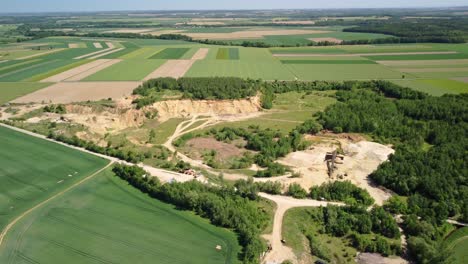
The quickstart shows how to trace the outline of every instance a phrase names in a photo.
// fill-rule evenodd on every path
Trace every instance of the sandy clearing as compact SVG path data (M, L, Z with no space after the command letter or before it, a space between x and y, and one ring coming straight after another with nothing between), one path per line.
M94 56L87 58L90 59L95 59L111 54L122 50L125 48L120 48L118 49L112 49L106 52L98 54Z
M186 33L184 34L196 39L220 39L218 40L225 39L254 39L263 38L264 36L283 35L299 35L314 34L327 33L330 31L312 30L302 30L297 29L293 30L253 30L239 31L228 33Z
M375 200L377 205L381 205L392 195L373 185L371 181L368 179L368 175L375 171L380 164L387 160L389 155L395 151L387 146L372 142L366 141L361 141L357 143L353 143L345 139L339 139L331 141L327 141L323 138L324 142L314 146L309 150L294 152L279 160L279 163L292 167L295 172L301 173L302 177L298 178L290 178L287 176L277 177L270 179L260 179L257 181L277 181L287 185L293 183L297 183L307 190L311 187L323 184L331 180L337 180L336 175L349 175L343 180L349 180L359 187L366 189ZM325 153L333 151L337 149L337 144L341 146L345 154L345 158L343 164L339 164L333 178L330 179L327 172L327 167L324 161Z
M145 81L151 79L162 77L167 77L178 78L183 77L186 73L192 66L195 61L193 60L168 60L168 61L144 78Z
M81 59L92 56L94 55L103 53L112 49L108 48L105 48L107 49L104 49L93 52L77 57L73 58L76 59Z
M64 50L65 49L61 48L59 49L55 49L45 52L35 54L19 58L15 59L16 60L21 60L28 59L44 55L57 52Z
M208 54L209 50L209 48L200 48L192 57L191 59L194 60L201 60L205 59Z
M39 82L60 82L82 73L88 71L96 67L113 60L100 59L77 67L69 70L50 77L42 80Z
M138 34L139 33L143 33L147 32L154 31L154 29L132 29L128 28L130 29L121 29L109 31L105 32L108 33L134 33Z
M358 255L356 259L358 264L405 264L409 263L408 261L400 257L396 257L392 256L392 258L388 257L384 257L379 254L375 253L358 253Z
M84 67L79 70L83 70L80 73L77 69L77 71L73 71L74 69L71 70L70 74L74 74L73 75L67 78L66 81L74 82L75 81L79 81L89 76L113 65L122 61L123 60L117 59L110 59L108 60L97 60L101 63L97 63L93 65L90 65L93 67Z
M396 70L403 72L416 73L435 72L467 72L468 75L468 68L466 67L463 68L399 68Z
M101 43L97 42L93 43L94 47L100 49L104 48L103 47Z
M79 48L79 44L77 43L69 43L68 46L70 48Z
M456 59L454 60L413 60L393 61L375 61L378 63L387 66L414 66L423 65L421 66L428 65L459 65L468 64L468 59Z
M327 37L323 38L311 38L307 39L315 42L326 42L324 41L329 42L339 44L343 42L343 40L331 37Z
M43 102L62 103L67 103L87 101L95 101L110 98L118 98L128 96L132 93L135 88L142 84L140 82L60 82L62 83L57 83L50 86L14 100L13 103L28 103L32 102L39 103Z
M434 55L441 54L439 55L446 54L456 54L458 53L453 51L449 51L447 52L400 52L378 53L366 53L344 54L319 54L321 53L316 54L312 53L298 54L273 54L274 57L333 57L338 56L343 57L364 56L390 56L397 55L395 56L402 55L427 55L436 54Z
M297 259L291 248L286 246L281 242L282 236L282 231L284 215L286 211L292 208L301 207L315 207L326 206L330 204L339 205L344 205L340 203L333 203L314 200L306 199L295 199L295 198L277 195L271 195L264 193L259 193L260 196L264 198L272 201L276 203L277 207L275 213L273 223L273 229L272 234L262 236L271 243L272 249L271 251L267 253L262 263L281 263L286 260L292 260L293 262L297 262Z

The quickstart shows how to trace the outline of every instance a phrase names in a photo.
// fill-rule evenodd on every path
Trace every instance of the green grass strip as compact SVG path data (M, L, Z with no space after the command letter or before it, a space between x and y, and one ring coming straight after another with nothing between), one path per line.
M377 64L376 62L368 60L282 60L280 61L284 64Z
M229 59L234 60L239 60L240 58L239 53L239 49L237 48L229 48Z

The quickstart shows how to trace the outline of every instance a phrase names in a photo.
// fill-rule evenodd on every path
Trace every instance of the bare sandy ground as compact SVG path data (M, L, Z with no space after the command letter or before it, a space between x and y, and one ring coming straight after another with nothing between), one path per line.
M71 78L75 81L80 80L98 71L103 69L103 67L108 67L120 61L121 60L116 60L100 59L77 67L69 70L50 77L45 79L41 80L41 82L61 82ZM76 79L72 77L78 76Z
M434 72L467 72L468 75L468 68L466 67L463 68L399 68L398 71L404 72L415 73Z
M88 67L87 69L83 68L83 71L79 72L78 71L70 72L71 74L75 73L77 73L66 79L66 81L73 82L80 81L87 77L92 75L109 67L122 61L123 60L114 59L112 60L97 60L101 62L103 62L96 65L92 65L95 67ZM73 70L74 69L70 70L73 71Z
M69 43L68 46L70 48L79 48L79 44L77 43Z
M50 86L14 100L13 103L28 103L32 102L39 103L43 102L62 103L68 103L86 101L93 101L111 98L118 98L130 95L135 88L139 86L142 82L62 82Z
M453 65L468 64L468 59L456 59L454 60L412 60L392 61L377 61L377 63L387 66L408 66L429 65Z
M342 43L342 40L340 39L329 37L327 38L309 38L309 40L316 42L325 42L325 41L338 44Z
M311 53L299 54L273 54L274 57L336 57L334 56L342 57L363 56L382 56L403 55L421 55L442 54L455 54L458 52L449 51L447 52L400 52L378 53L367 53L345 54L315 54Z
M192 57L191 59L194 60L201 60L205 59L208 54L209 50L209 48L200 48Z
M307 199L297 199L290 197L260 193L259 195L264 198L272 201L276 203L277 207L275 212L273 226L273 230L272 234L262 236L269 241L272 247L271 251L267 253L262 263L281 263L286 260L292 260L295 264L297 261L297 259L291 248L281 243L283 222L284 215L286 211L292 208L299 207L314 207L327 206L328 204L343 205L339 203L332 203L326 202Z
M59 49L55 49L44 52L31 55L15 59L16 60L21 60L28 59L44 55L57 52L64 50L65 49L61 48Z
M113 49L115 48L114 44L111 42L106 42L106 46L107 44L108 48Z
M145 81L150 79L162 77L167 77L178 78L183 77L186 73L192 66L195 61L193 60L168 60L168 61L144 78Z
M292 30L254 30L240 31L229 33L186 33L184 34L196 39L220 39L218 40L225 39L254 39L263 38L264 36L281 35L299 35L312 34L327 33L330 31L310 30L305 30L296 29Z
M359 187L366 189L375 200L379 206L392 195L383 190L374 186L368 178L368 175L375 171L380 164L388 159L389 154L395 153L393 149L387 146L372 142L366 141L361 141L357 143L353 143L348 140L341 139L336 141L326 141L314 146L309 150L294 152L279 160L279 163L292 167L295 172L301 173L302 177L298 178L291 178L287 176L277 177L269 179L259 179L256 181L269 181L269 180L281 182L286 186L292 183L297 183L307 190L313 186L320 185L329 181L337 180L336 177L330 179L327 173L327 167L324 158L327 152L335 151L340 144L345 153L345 158L343 164L337 165L337 169L334 175L348 175L342 180L349 180Z
M101 43L97 42L93 43L94 47L100 49L104 48L103 47Z
M82 56L75 57L74 59L81 59L89 57L94 55L101 54L108 51L112 50L113 49L107 48L105 49L99 50L97 51L82 55Z
M96 55L88 58L89 59L96 59L110 54L115 53L124 49L125 48L121 48L117 49L110 49L109 51L102 53Z
M357 258L357 263L362 264L406 264L409 262L399 257L394 257L390 258L381 256L380 254L372 253L359 253L358 257Z

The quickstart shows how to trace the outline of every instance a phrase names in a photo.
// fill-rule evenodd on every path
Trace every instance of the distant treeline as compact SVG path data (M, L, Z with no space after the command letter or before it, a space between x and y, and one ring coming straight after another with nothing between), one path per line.
M398 43L413 43L424 42L447 43L465 43L468 37L468 18L452 18L450 19L409 19L399 20L367 21L359 23L357 27L352 27L344 29L345 32L357 32L376 33L393 35L400 38Z

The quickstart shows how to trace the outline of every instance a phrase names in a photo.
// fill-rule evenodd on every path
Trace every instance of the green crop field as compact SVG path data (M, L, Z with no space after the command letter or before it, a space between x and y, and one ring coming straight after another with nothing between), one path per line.
M108 163L107 161L89 154L84 153L41 139L36 138L20 133L4 127L0 127L0 142L2 142L2 150L0 154L0 216L0 229L3 229L8 222L18 215L54 194L98 170Z
M386 67L379 65L357 64L359 65L345 64L320 64L316 65L310 64L288 64L286 65L299 79L306 80L341 80L364 79L401 79L402 73L394 71Z
M399 60L439 60L460 59L468 59L468 54L460 53L455 53L453 54L424 54L410 55L412 54L404 55L384 55L368 56L364 56L367 58L371 60L378 61Z
M149 74L155 70L165 62L165 60L141 60L125 60L100 71L84 79L84 81L137 81L141 80Z
M26 67L0 75L0 81L3 82L22 81L29 80L35 76L45 74L51 71L55 71L57 69L77 62L77 60L73 60L67 59L69 60L41 60L34 63L33 65Z
M50 85L51 84L45 83L35 83L27 82L29 83L17 82L0 82L0 105L17 98L35 91L46 87Z
M396 84L407 87L430 94L436 96L440 96L444 94L451 94L468 93L468 83L465 83L458 81L447 79L418 79L416 80L400 80L394 81Z
M464 227L457 230L450 235L444 242L447 247L452 250L452 264L464 264L468 258L468 253L466 249L468 248L468 227Z
M185 76L188 77L208 77L212 76L225 77L237 77L258 79L271 80L294 80L294 75L278 61L273 60L269 61L261 61L257 62L238 60L202 60L194 63L194 64Z
M227 263L237 263L237 255L239 248L235 235L230 231L212 226L205 220L188 212L179 211L168 205L145 195L114 175L110 168L53 200L29 215L15 226L8 235L4 245L0 249L0 263L52 263L96 263L150 263L163 264L192 263L196 264ZM218 245L222 246L221 252L214 249Z
M368 60L307 60L303 59L305 60L282 60L280 61L284 64L377 64L376 62Z
M217 54L216 59L223 60L239 60L239 49L237 48L219 48Z
M152 59L179 59L183 57L185 53L189 51L191 49L187 48L167 48L165 49L151 57L149 58Z
M122 59L147 59L154 55L158 52L162 50L161 48L157 47L144 47L142 48L141 48L132 52L120 57Z

